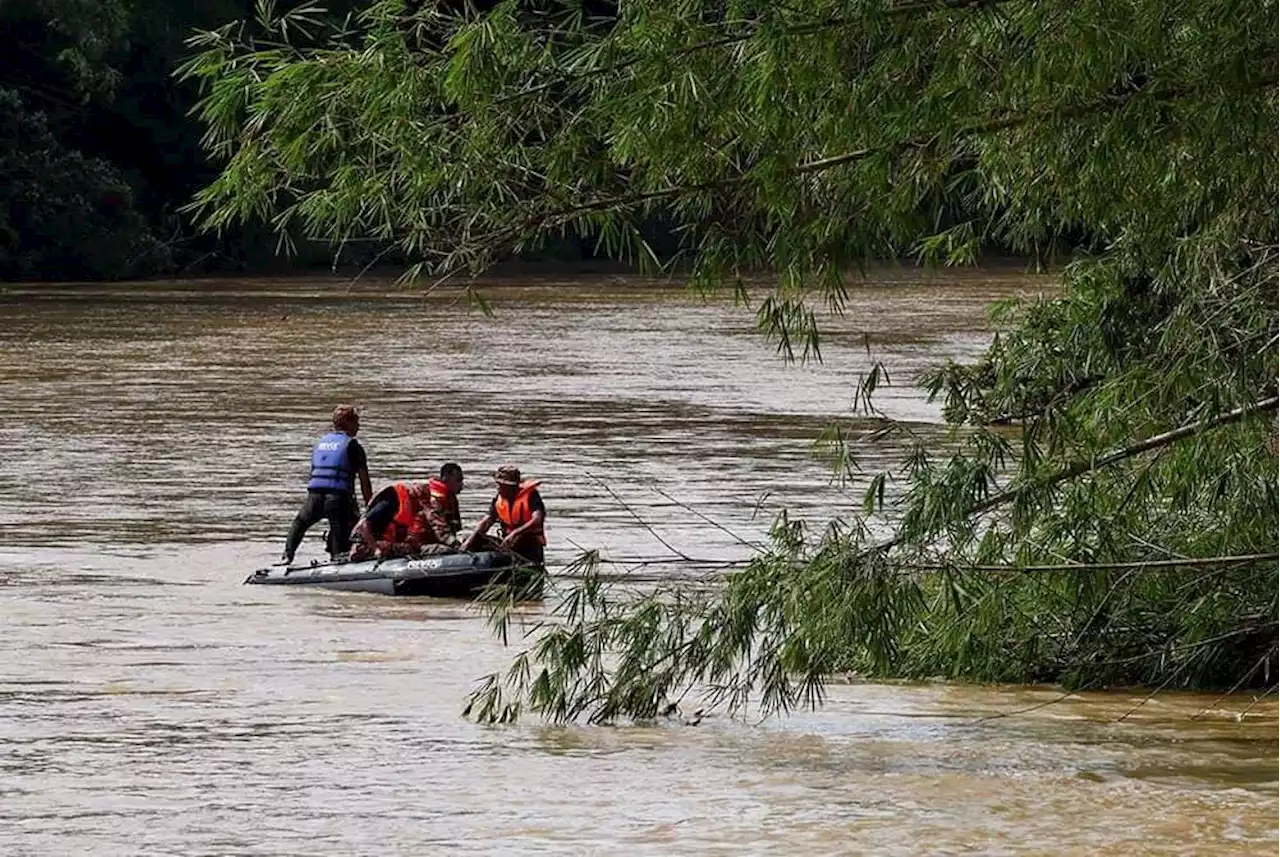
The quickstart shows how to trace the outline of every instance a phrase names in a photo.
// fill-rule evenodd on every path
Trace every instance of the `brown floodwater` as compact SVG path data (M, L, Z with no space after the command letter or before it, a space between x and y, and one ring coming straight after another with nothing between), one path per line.
M471 477L461 505L470 522L488 502L487 470L509 460L543 482L553 567L592 547L625 568L691 575L659 540L697 559L741 559L784 506L817 526L858 509L861 487L835 485L813 442L830 421L848 415L856 379L878 358L891 372L879 406L932 444L948 441L937 412L908 382L930 364L977 355L988 339L988 302L1052 288L1052 281L1011 271L878 274L854 289L844 318L828 320L822 365L786 365L756 333L749 310L619 278L492 286L492 319L441 293L426 299L388 283L309 280L175 282L128 286L0 287L0 823L4 855L632 854L1268 854L1277 848L1277 709L1273 700L1163 693L1138 709L1143 693L1061 695L1052 688L837 683L824 709L754 724L708 714L699 724L621 727L477 726L459 715L475 679L506 664L512 653L490 637L478 612L463 603L241 586L247 571L275 560L302 492L310 446L336 401L358 402L375 483L459 461ZM901 453L884 444L865 452L870 471ZM300 555L319 556L322 525L314 528Z

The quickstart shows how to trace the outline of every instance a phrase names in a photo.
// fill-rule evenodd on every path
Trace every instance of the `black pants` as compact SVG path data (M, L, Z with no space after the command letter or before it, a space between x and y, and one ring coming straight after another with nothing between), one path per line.
M348 552L351 544L350 533L356 522L358 509L353 494L308 490L307 498L294 520L288 535L285 552L289 559L293 557L307 530L320 519L325 519L330 527L327 549L331 556Z

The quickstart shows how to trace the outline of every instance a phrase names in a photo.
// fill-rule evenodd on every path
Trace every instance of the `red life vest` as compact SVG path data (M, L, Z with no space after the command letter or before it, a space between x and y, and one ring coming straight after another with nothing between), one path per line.
M381 533L376 535L380 539L398 541L404 539L408 533L414 530L420 506L413 486L405 482L397 482L382 489L370 505L376 503L381 495L390 492L395 494L397 501L397 511Z
M540 482L535 480L527 480L520 484L513 502L509 503L500 493L494 500L494 510L507 535L532 520L533 514L529 502L530 497ZM522 538L536 539L538 545L546 545L544 527L540 524L525 533Z

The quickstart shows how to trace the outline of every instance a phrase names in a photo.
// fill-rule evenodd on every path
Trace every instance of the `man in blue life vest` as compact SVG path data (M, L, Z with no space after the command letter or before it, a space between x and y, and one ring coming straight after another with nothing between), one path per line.
M307 530L322 518L329 523L328 551L331 557L347 553L351 543L351 531L360 514L353 493L357 476L366 507L372 496L366 453L355 437L359 429L359 415L352 405L339 405L333 412L333 431L321 437L313 448L306 500L291 526L282 558L286 562L292 562L296 551Z

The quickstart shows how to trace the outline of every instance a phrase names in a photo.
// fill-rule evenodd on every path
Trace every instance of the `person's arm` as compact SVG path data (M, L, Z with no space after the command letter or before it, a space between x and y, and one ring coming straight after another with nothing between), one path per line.
M372 499L372 493L371 483L367 467L367 465L360 468L357 473L364 502L367 509Z
M532 512L532 513L529 521L505 535L500 544L500 549L505 550L509 550L513 545L517 544L525 533L536 528L541 525L545 518L545 509L538 509Z
M459 537L450 527L447 519L437 502L433 500L421 515L425 525L434 538L435 542L456 549L459 545Z
M367 454L360 443L353 438L349 444L350 463L358 478L366 512L371 502L373 495L367 464Z
M496 521L496 516L491 513L489 513L479 522L472 532L463 543L462 550L471 550L475 540L487 533Z

